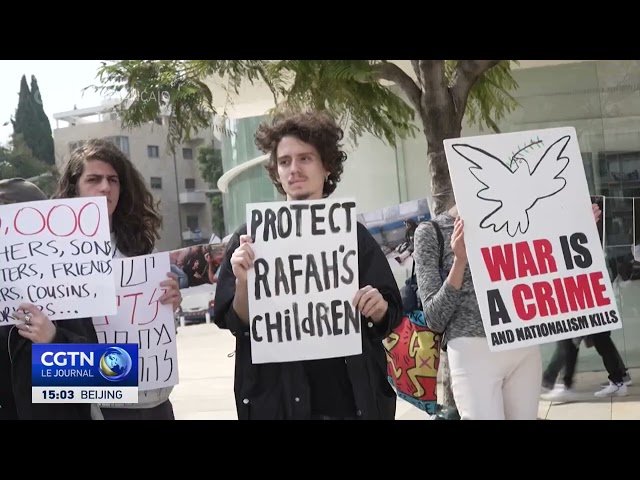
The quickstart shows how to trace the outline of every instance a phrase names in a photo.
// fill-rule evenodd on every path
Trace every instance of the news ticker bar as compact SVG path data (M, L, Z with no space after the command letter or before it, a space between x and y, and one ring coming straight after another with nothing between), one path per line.
M37 387L32 387L32 403L96 403L115 404L138 403L138 387L134 386L120 387L94 387L90 386L82 387L76 386L72 387L60 386L39 386Z

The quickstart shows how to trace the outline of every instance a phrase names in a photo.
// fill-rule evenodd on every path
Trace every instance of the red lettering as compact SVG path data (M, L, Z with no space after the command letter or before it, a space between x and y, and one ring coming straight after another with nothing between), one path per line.
M542 274L557 272L557 266L552 254L552 244L547 240L541 239L532 241L533 249L529 242L519 242L515 244L508 244L482 248L481 252L490 278L492 282L535 276Z
M90 202L86 204L79 210L77 218L77 223L79 227L80 232L84 235L90 238L95 236L97 234L100 224L101 219L100 216L100 210L97 204L93 202ZM82 217L84 212L87 207L92 205L96 207L97 220L96 225L94 230L91 234L87 234L84 229L82 222ZM90 218L95 218L94 216Z
M552 254L553 250L551 242L545 239L541 239L532 241L540 274L552 273L557 272L557 266L554 258Z
M142 291L137 293L130 294L122 296L125 298L134 297L134 302L133 307L131 313L131 323L133 326L135 317L136 312L137 302L138 296L142 295Z
M564 279L564 285L566 290L566 294L572 311L581 310L587 308L593 308L594 302L589 283L590 277L586 274L581 274L574 277L568 277Z
M593 291L593 295L596 305L599 307L605 306L610 304L611 300L603 295L606 289L605 285L602 284L603 278L603 272L593 272L589 274L589 278Z
M536 308L534 303L525 304L525 300L532 300L534 297L529 286L526 284L519 284L514 287L512 291L512 296L517 315L523 320L527 321L533 319L536 314Z
M530 320L536 316L545 317L562 313L574 312L591 308L609 305L612 301L604 296L605 286L601 283L603 278L602 272L595 272L588 274L583 274L556 279L551 282L546 281L536 282L531 285L523 284L516 285L512 291L512 297L517 315L524 321Z
M42 232L46 227L46 221L44 216L41 212L36 209L32 207L26 207L19 209L14 218L14 230L18 233L25 236L36 235ZM42 225L39 230L32 233L27 233L18 228L18 223L21 213L27 210L32 210L38 214L41 218ZM28 225L32 222L27 222Z
M502 246L498 245L494 246L490 249L486 247L481 249L484 261L490 278L493 283L500 280L504 277L505 280L511 280L516 277L514 264L513 251L510 243Z
M93 202L89 202L82 206L77 214L73 208L66 204L61 204L55 205L50 209L46 215L38 209L31 207L26 207L22 208L16 212L13 222L14 229L18 234L26 236L38 235L46 230L53 235L57 237L68 237L74 234L79 230L83 235L90 238L95 236L99 230L101 218L100 214L100 210L97 204ZM70 216L73 222L73 227L68 233L55 231L59 226L60 222L53 216L54 212L63 206L70 211ZM27 231L27 227L36 228L37 220L33 215L24 217L27 210L31 210L40 216L40 225L37 230L31 232ZM89 223L83 221L83 214L88 206L94 206L97 211L88 210L89 216ZM84 230L90 225L92 229L91 221L95 221L95 228L90 234Z
M161 289L161 293L159 294L157 299L154 297L156 297L156 293L158 290L158 288L155 288L151 297L149 301L148 306L150 306L155 303L155 312L152 319L147 322L143 323L139 323L139 325L144 325L148 324L152 322L156 319L159 312L159 299L164 292L166 292L166 289Z
M58 237L66 237L72 235L77 229L78 225L78 221L76 217L75 213L71 207L63 204L64 205L57 205L52 208L51 209L48 214L46 220L50 232L54 235ZM51 217L55 210L62 207L65 207L71 211L72 216L74 222L73 227L69 233L65 234L59 234L52 231L51 225L56 222L51 222Z
M532 285L537 308L540 316L556 315L558 311L553 295L554 291L552 285L547 282L536 282Z

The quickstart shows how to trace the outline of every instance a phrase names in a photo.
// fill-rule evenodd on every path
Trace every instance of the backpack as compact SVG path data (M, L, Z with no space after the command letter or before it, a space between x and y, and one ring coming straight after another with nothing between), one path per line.
M389 382L400 398L431 415L435 415L437 411L437 377L442 339L442 334L431 331L426 325L425 317L419 294L414 260L411 276L407 279L400 291L402 298L404 315L401 322L383 341L387 359L387 376ZM436 230L439 246L439 268L442 276L444 275L443 262L444 240L439 227L435 221L430 221Z

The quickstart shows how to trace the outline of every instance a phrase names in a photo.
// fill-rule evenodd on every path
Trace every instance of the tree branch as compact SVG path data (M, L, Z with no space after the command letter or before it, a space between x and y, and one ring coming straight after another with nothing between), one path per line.
M460 60L457 65L453 76L450 88L456 110L458 119L461 121L464 115L469 94L473 86L481 75L498 64L501 60Z
M415 83L411 77L395 64L384 61L374 66L374 76L378 79L382 79L394 82L394 83L400 87L410 100L412 106L419 114L421 105L420 101L422 93L420 87Z

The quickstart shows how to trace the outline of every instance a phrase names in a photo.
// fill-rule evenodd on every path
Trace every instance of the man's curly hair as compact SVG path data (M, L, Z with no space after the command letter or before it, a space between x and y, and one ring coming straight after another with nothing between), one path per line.
M271 124L264 123L258 127L255 137L256 146L262 151L270 154L270 158L265 167L272 181L279 192L283 195L287 195L279 181L277 166L277 148L281 140L287 136L293 136L303 142L314 146L318 151L325 170L330 173L323 187L323 199L334 193L343 172L343 165L347 158L347 154L341 149L340 141L344 138L344 132L330 115L324 112L304 112L278 116L274 118Z

